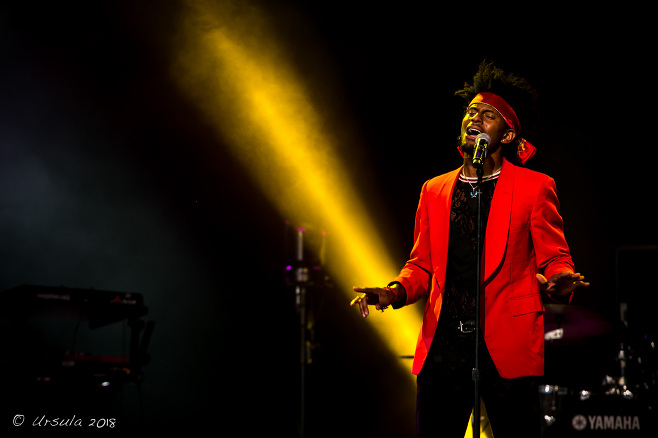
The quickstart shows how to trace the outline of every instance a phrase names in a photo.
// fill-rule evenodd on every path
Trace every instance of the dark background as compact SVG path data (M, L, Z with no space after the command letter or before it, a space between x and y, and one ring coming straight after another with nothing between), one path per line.
M241 430L240 436L273 433L296 436L299 407L298 322L292 290L284 285L284 222L168 75L183 2L98 1L83 3L34 2L2 7L0 18L0 291L24 284L142 293L149 311L144 319L156 322L139 399L136 384L127 384L119 408L123 427ZM632 340L640 349L655 330L649 311L656 303L654 283L650 281L656 258L654 166L655 92L651 62L654 47L640 13L617 10L577 13L570 8L533 6L532 13L466 9L461 6L383 5L379 2L291 1L253 2L266 10L295 54L296 66L315 88L319 106L327 73L312 61L319 56L331 65L331 82L340 84L342 106L349 108L350 120L334 121L337 130L343 122L359 137L357 168L367 176L366 188L377 191L396 212L384 219L395 258L403 264L410 249L414 214L422 182L459 165L455 142L461 117L453 94L485 58L534 82L541 94L542 121L531 140L540 150L527 166L555 177L566 233L577 268L593 285L575 296L573 304L595 312L617 327L619 294L630 303ZM413 398L394 382L403 380L384 348L364 342L371 335L361 319L345 305L345 293L331 289L323 292L316 333L321 344L307 382L309 435L410 436L413 432ZM594 387L615 358L616 343L629 333L615 330L603 340L547 352L547 380ZM8 425L15 414L10 398L0 420ZM126 337L121 327L97 341L113 345L113 336Z

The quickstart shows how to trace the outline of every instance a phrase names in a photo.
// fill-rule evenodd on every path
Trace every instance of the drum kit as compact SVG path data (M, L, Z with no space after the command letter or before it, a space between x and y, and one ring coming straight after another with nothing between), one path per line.
M539 389L543 420L542 431L544 437L627 437L657 437L658 400L656 386L658 375L655 333L650 330L632 330L623 321L614 326L598 313L587 308L572 305L548 304L544 315L546 372Z

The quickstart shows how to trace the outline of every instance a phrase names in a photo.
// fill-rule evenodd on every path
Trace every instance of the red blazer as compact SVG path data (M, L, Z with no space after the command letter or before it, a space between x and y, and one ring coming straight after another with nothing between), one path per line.
M536 274L541 272L547 278L559 272L575 272L564 234L554 180L546 175L504 162L496 186L489 215L483 250L481 300L484 318L481 323L485 343L502 378L544 375L544 333L543 316L544 308ZM444 295L452 192L462 168L428 180L423 186L415 219L414 244L409 260L394 281L400 282L407 291L407 305L417 301L429 294L416 349L412 372L417 375L421 370L436 331Z

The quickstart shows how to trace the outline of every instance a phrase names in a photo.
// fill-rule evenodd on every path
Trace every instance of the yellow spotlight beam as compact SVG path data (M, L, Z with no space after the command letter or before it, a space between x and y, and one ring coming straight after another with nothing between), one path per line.
M177 60L173 71L182 89L203 112L219 135L284 217L292 222L313 224L325 230L337 253L332 263L332 278L345 293L346 307L353 295L352 285L385 285L398 271L389 254L351 181L347 166L340 159L333 136L324 129L323 108L316 108L305 91L304 83L295 73L286 58L286 48L276 42L277 38L263 14L251 6L238 6L232 2L195 2L190 4L183 21ZM368 320L397 357L413 352L420 324L419 312L403 309L383 314L373 314ZM400 362L408 369L410 365L409 360Z

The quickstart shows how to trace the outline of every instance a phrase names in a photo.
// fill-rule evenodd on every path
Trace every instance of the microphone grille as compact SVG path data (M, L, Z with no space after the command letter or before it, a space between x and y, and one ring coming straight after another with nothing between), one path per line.
M475 140L476 144L482 141L486 142L487 144L491 144L491 140L490 136L484 133L481 133L477 135Z

